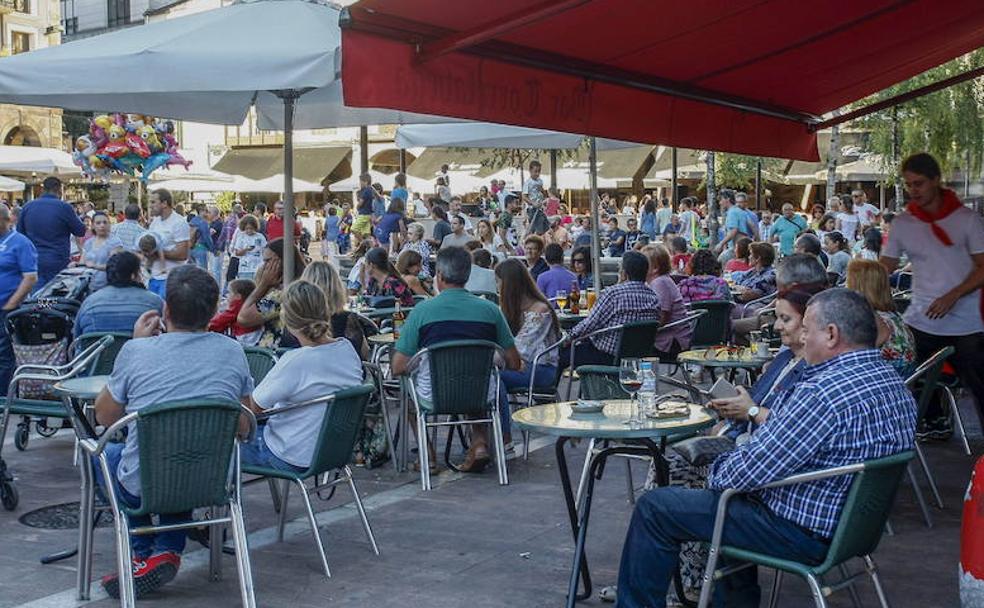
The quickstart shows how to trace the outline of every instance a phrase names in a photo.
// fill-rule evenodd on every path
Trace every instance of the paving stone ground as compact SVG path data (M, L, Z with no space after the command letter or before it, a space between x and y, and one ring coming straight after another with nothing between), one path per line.
M257 605L271 608L343 607L550 607L563 606L573 549L550 438L537 438L528 463L517 457L509 462L510 485L499 487L492 467L482 475L441 474L433 492L421 493L415 473L396 474L391 467L356 471L357 482L366 502L382 555L372 555L345 487L329 502L316 501L333 577L325 578L299 501L292 501L286 541L276 542L274 513L266 485L251 486L245 493ZM75 544L76 531L32 529L18 522L19 515L44 506L78 499L78 482L70 435L64 432L51 439L33 438L26 452L16 452L8 440L2 452L17 477L22 502L16 512L0 511L0 607L116 606L94 583L91 603L74 601L75 561L41 566L39 555ZM934 529L925 528L909 485L901 487L892 519L895 535L884 539L876 554L893 606L907 608L958 607L957 570L962 499L973 465L955 439L925 446L943 495L945 509L933 509ZM614 582L631 507L626 495L625 467L616 462L597 486L588 543L588 557L596 587ZM207 580L207 552L191 543L178 578L155 596L139 602L144 606L232 608L240 605L234 557L223 557L224 579L213 584ZM96 531L94 567L95 577L115 569L111 527ZM781 606L811 606L806 586L787 576ZM963 402L961 408L971 427L971 445L976 455L984 452L984 442L972 407ZM859 584L864 606L878 605L869 582ZM572 467L578 471L585 448L567 448ZM831 607L851 606L845 592L831 597ZM642 463L635 463L634 478L639 485L645 477ZM607 606L594 597L582 606ZM760 581L768 586L772 576L762 571Z

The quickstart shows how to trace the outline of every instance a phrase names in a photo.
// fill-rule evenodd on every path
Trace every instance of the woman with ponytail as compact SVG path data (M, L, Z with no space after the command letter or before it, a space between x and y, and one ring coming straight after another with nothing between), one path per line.
M364 294L371 297L386 296L391 296L395 298L397 303L405 307L410 307L414 305L413 292L390 261L388 251L380 246L368 251L365 257L366 268L369 278Z
M323 396L361 384L362 380L362 362L348 339L332 337L329 305L323 290L312 283L302 279L289 284L282 300L280 314L284 326L299 342L302 347L286 351L252 394L250 407L257 414ZM292 471L303 471L310 465L326 405L316 405L270 417L266 425L258 428L255 440L242 447L242 459L244 463Z

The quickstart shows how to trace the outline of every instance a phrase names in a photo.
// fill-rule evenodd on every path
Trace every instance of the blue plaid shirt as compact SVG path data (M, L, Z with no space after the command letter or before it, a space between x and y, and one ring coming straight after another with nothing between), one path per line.
M709 488L718 490L729 488L750 490L795 474L851 464L895 454L913 448L916 408L915 400L898 375L882 358L879 349L865 349L841 354L823 363L807 368L801 381L778 396L768 419L752 436L751 440L715 461L709 479ZM851 483L850 475L761 491L756 495L775 513L827 539L833 535Z
M658 295L644 283L639 281L625 281L602 290L588 316L572 328L568 334L571 340L599 329L620 325L630 322L658 320L660 315ZM589 339L598 350L614 355L620 332L612 331Z

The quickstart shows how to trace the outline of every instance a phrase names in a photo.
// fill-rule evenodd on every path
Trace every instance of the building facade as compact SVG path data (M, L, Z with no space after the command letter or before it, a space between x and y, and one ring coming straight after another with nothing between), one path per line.
M0 0L0 58L49 46L61 43L61 13L59 0ZM17 145L38 146L65 149L62 132L62 113L60 109L43 108L0 104L0 145Z

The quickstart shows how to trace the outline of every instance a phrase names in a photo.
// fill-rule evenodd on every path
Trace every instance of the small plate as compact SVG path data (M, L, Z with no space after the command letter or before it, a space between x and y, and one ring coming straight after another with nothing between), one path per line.
M571 412L577 414L590 414L601 413L604 408L604 402L598 401L579 400L571 404Z

